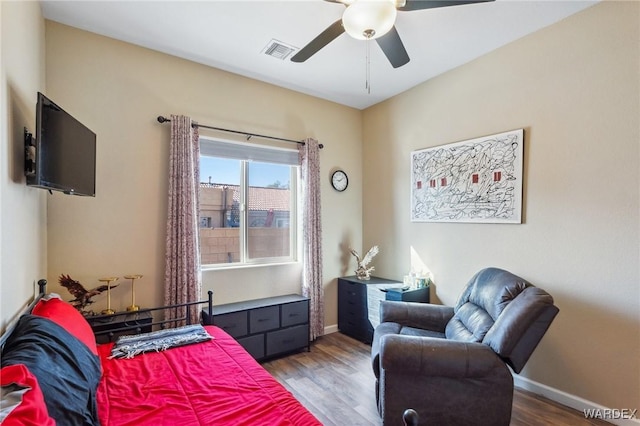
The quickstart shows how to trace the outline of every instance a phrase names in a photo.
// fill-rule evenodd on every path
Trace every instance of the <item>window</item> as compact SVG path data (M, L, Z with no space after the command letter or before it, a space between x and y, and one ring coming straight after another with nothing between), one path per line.
M201 265L220 266L284 262L296 260L297 246L297 199L298 151L244 144L201 138L200 173L200 237Z

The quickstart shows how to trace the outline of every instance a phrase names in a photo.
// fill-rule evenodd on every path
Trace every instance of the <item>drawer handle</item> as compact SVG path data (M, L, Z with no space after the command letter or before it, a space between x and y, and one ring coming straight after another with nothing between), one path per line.
M269 318L261 318L256 320L259 322L262 322L269 321Z
M355 303L351 301L346 302L351 305L355 305Z
M356 293L351 291L347 293L350 295L356 295Z
M228 325L222 326L223 331L224 330L231 329L236 327L236 324L232 324L234 325Z
M283 344L287 344L292 343L296 340L294 339L283 339L282 342Z
M289 317L295 317L300 315L297 313L291 313L290 312Z

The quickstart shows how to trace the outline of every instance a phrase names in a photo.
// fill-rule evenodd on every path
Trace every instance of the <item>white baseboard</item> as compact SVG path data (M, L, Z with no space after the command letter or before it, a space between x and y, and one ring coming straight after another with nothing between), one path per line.
M624 408L632 410L640 407L622 407L613 410L609 408L582 398L520 376L514 373L514 386L543 396L558 403L574 409L585 414L585 410L594 410L598 413L605 415L605 418L597 417L612 424L623 426L636 426L640 425L640 412L635 413L636 419L612 418L621 415L620 410Z
M337 324L334 325L326 326L325 325L324 331L324 335L325 335L337 332L339 331L338 328Z

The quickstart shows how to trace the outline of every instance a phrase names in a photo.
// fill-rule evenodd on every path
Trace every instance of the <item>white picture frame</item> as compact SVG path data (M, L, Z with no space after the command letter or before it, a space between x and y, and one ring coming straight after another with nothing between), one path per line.
M522 223L524 128L501 133L415 151L411 152L411 222L507 223Z

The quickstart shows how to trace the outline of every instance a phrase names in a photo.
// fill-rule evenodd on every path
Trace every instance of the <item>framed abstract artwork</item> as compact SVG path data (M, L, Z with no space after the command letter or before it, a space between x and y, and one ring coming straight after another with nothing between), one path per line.
M523 153L524 129L511 131L415 151L411 152L411 222L460 222L483 223L522 223Z

